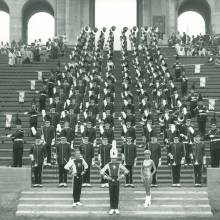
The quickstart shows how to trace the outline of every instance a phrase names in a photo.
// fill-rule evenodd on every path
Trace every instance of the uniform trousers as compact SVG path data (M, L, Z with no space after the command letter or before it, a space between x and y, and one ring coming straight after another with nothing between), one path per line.
M34 183L37 184L42 184L42 165L37 165L39 166L35 166L34 169L34 174L35 178Z
M172 165L172 174L173 184L179 184L180 182L180 176L181 164L175 164L177 165Z
M51 144L50 143L46 143L45 145L46 149L47 159L47 163L51 163Z
M81 193L82 185L82 175L78 174L77 176L74 176L73 183L73 199L75 203L78 202L80 202Z
M132 176L133 172L133 165L125 165L125 166L129 172L127 176L126 174L126 184L132 184L133 182L133 176L132 178L133 174Z
M13 167L22 167L22 163L23 151L23 143L18 144L20 145L14 144L13 147Z
M67 170L65 169L64 168L65 165L61 164L59 164L59 183L67 183Z
M115 180L116 181L109 181L109 187L110 203L110 209L118 209L119 201L119 181Z
M88 168L83 176L83 183L90 183L90 169L91 167L88 163Z
M195 180L195 184L201 184L202 169L202 164L197 164L199 165L194 165L194 172Z

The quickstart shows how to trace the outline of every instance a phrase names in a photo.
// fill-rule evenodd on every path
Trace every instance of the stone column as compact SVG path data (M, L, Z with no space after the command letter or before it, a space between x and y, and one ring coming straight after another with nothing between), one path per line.
M142 4L143 10L142 14L143 16L142 22L142 26L152 26L152 0L143 0Z
M176 1L174 0L168 0L167 8L168 18L168 35L173 34L171 33L176 32L177 26L177 18L176 5Z
M66 26L65 28L66 19L65 15L66 11L66 0L56 0L56 4L55 17L55 35L58 36L65 34L66 34Z
M11 43L14 39L17 42L21 40L22 38L22 10L21 6L18 1L13 2L15 3L9 5L10 13L10 41Z

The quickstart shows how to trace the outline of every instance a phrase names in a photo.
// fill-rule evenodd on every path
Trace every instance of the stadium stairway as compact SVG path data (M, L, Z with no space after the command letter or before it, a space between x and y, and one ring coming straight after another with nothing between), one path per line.
M0 120L0 127L1 135L5 135L6 132L4 128L5 124L5 112L11 112L15 113L20 110L19 116L22 120L23 124L22 125L26 132L24 151L24 165L30 166L30 161L28 155L30 147L33 142L33 138L26 136L29 132L29 117L20 112L27 112L30 108L32 99L36 95L35 91L30 91L30 84L29 80L37 79L37 71L42 70L47 71L55 67L57 61L50 61L46 63L36 63L29 65L25 65L12 67L8 67L6 57L1 57L0 68L0 77L4 80L0 82L0 90L2 95L1 99ZM115 86L116 90L115 111L116 109L115 126L115 136L120 154L120 147L122 143L121 136L121 122L118 120L119 114L123 104L121 96L121 89L122 77L120 73L120 53L115 51L114 55L116 70L116 75L117 81ZM158 168L158 181L159 185L166 186L171 184L171 170L166 164L166 149L162 149L162 166ZM0 144L0 165L8 166L11 165L12 157L12 144L11 140L4 140L4 144ZM44 168L43 183L48 186L54 186L58 181L58 174L57 167L56 165L49 169ZM181 174L181 181L185 186L189 186L193 184L193 172L192 168L187 167L182 169ZM140 184L140 164L143 159L143 148L138 148L138 163L134 170L134 184ZM142 127L139 123L139 120L136 120L137 146L142 144ZM91 182L96 185L100 182L97 168L92 168L91 173ZM17 90L26 90L25 101L23 104L18 103L18 95ZM213 76L217 73L214 67L210 66L203 66L202 69L206 67ZM78 135L75 142L77 146L81 139L81 135ZM173 64L174 58L174 54L167 60ZM200 59L195 58L197 63L197 59L200 63L204 63L204 58ZM39 89L41 82L37 82L36 86L36 90ZM40 127L42 120L40 116L38 126ZM139 118L138 110L136 107L136 117ZM191 59L186 58L186 62L184 57L182 61L187 63L187 61ZM160 128L156 122L156 128L158 132ZM209 154L208 143L206 148L207 154ZM163 144L162 137L159 137L159 141ZM97 127L97 137L99 137L99 130ZM97 156L98 149L96 146L95 151ZM133 85L133 91L136 96L135 88ZM11 131L7 131L7 133L13 133L14 129ZM163 52L166 53L166 49L167 48L163 48ZM137 106L137 101L135 98L135 106ZM204 183L205 181L205 171L204 173ZM171 53L169 47L167 50ZM193 70L192 66L190 70ZM157 116L155 113L155 119ZM208 83L207 87L209 87Z
M138 163L134 170L134 177L135 189L124 189L122 186L120 196L121 200L120 205L121 215L129 217L156 217L160 218L177 217L212 217L212 214L208 199L207 191L206 187L200 188L192 188L193 182L193 173L192 168L182 168L181 175L182 189L177 189L168 187L171 183L171 170L166 164L166 150L162 150L162 165L158 170L158 183L160 187L157 189L152 189L152 205L147 209L143 208L145 193L141 185L140 174L140 163L143 158L143 148L138 148ZM92 188L83 189L82 196L82 201L84 205L75 209L71 208L72 199L71 183L67 189L60 189L56 188L58 181L58 175L57 166L48 169L48 168L43 169L43 180L44 188L40 189L31 188L21 192L16 214L18 216L36 217L40 216L47 217L51 216L62 217L85 217L96 218L99 216L105 217L108 210L109 204L108 190L99 188L100 178L98 169L92 167L91 174L91 178ZM20 110L19 116L22 120L22 125L27 134L29 130L29 117L20 113L29 110L32 100L35 95L35 91L30 91L30 84L29 80L37 79L37 71L41 70L46 71L55 67L57 61L52 61L45 63L37 63L13 67L8 67L6 57L0 57L0 79L1 77L0 91L2 95L1 99L0 118L0 131L3 136L7 133L14 133L14 128L10 131L5 131L5 112L11 112L15 113ZM121 123L118 119L121 108L123 104L121 97L121 89L122 77L120 73L120 53L115 52L114 56L116 68L116 73L117 82L115 86L116 90L116 97L115 108L117 113L115 120L115 136L120 154L121 138ZM12 148L12 142L4 139L4 143L0 144L0 166L8 166L11 164ZM33 142L33 138L26 136L24 148L24 166L30 166L30 161L28 157L29 148ZM18 102L18 90L26 90L25 103L21 106ZM142 128L137 119L136 129L137 135L137 145L142 144L141 138ZM174 59L174 55L169 49L168 61L172 63ZM215 74L214 67L210 66L209 70L213 75ZM76 140L76 144L79 144L81 138L79 134ZM36 91L41 83L37 81ZM136 109L136 117L139 118L138 109ZM41 116L38 124L40 125L42 121ZM133 92L136 94L135 88L133 84ZM162 136L158 139L162 144ZM137 100L135 100L135 106L137 106ZM67 181L71 182L71 176ZM98 149L95 148L96 156ZM157 122L156 129L159 129ZM189 69L189 73L194 69ZM162 50L166 52L166 48ZM183 62L186 62L183 57ZM99 133L99 128L96 132ZM215 76L217 77L217 71Z

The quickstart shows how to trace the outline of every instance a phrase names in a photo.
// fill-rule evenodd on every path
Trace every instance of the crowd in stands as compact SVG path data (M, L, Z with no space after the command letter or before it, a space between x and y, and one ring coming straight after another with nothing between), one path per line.
M65 42L65 36L60 36L62 37L56 37L52 39L48 39L48 40L45 45L43 43L41 39L36 40L30 45L25 44L21 42L18 42L12 41L11 44L2 42L0 44L0 53L4 55L8 55L9 60L8 65L13 66L16 64L29 64L33 62L37 62L41 61L46 62L47 59L56 59L61 56L63 56L67 48Z
M176 51L179 56L209 56L216 53L216 47L215 49L211 46L214 46L214 41L213 36L206 34L208 35L203 35L201 34L196 36L192 36L192 37L183 32L183 34L180 34L180 32L176 32L178 33L176 34L173 33L168 40L168 45L171 47L175 47Z

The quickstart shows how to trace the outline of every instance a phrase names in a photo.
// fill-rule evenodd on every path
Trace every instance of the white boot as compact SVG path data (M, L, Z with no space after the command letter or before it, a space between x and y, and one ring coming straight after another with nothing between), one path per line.
M148 203L150 207L151 204L151 194L149 197L149 202Z
M149 199L148 200L149 196L146 196L144 206L146 209L148 207L148 203Z
M150 196L146 196L144 207L146 208L150 206L151 204L151 194Z

